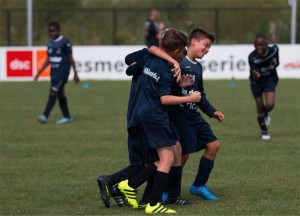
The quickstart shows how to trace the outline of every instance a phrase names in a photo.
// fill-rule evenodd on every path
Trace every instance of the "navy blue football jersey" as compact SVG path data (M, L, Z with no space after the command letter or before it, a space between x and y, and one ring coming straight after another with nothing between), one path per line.
M273 45L268 47L268 51L267 55L262 57L257 55L256 51L255 50L250 53L248 57L248 61L250 66L250 80L255 81L262 82L274 80L278 80L278 77L276 69L279 63L278 60L279 53L279 49L277 45ZM259 71L261 75L259 80L255 79L251 72L253 70Z
M141 69L140 73L137 73L133 76L132 81L127 114L127 124L128 128L138 125L142 123L163 124L169 124L168 107L162 104L159 97L166 95L170 95L171 91L171 87L173 76L170 65L166 61L154 56L150 54L146 54L143 58L144 58L143 66Z
M178 118L182 118L186 120L190 118L193 122L201 114L197 111L199 107L207 116L211 117L216 110L210 103L207 99L204 91L202 71L203 73L202 65L198 62L193 62L186 56L180 64L181 68L182 76L188 75L192 75L194 83L190 86L184 88L180 88L177 84L173 84L172 89L172 93L179 96L191 94L195 91L201 92L201 98L200 102L196 103L192 102L178 105L170 106L169 110L170 120L173 121Z
M70 69L71 65L68 58L68 54L72 53L72 45L69 40L61 35L57 39L49 41L47 47L47 51L49 59L51 66L51 79L67 79L70 72Z

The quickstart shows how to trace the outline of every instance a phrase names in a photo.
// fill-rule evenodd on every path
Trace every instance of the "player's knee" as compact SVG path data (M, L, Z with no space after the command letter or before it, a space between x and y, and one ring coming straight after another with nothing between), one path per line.
M58 98L61 100L65 100L67 98L64 96L58 95Z
M181 166L183 167L185 165L189 158L189 157L188 153L187 155L182 155L181 160Z
M167 159L167 163L171 165L173 165L175 161L175 159L174 155L172 156L171 157Z
M181 146L179 142L178 143L177 141L175 146L173 146L173 149L172 147L175 157L181 157L182 151L182 150Z
M217 153L220 147L220 145L219 141L216 141L212 142L208 144L207 145L207 150L214 153Z
M181 166L181 155L174 155L174 163L171 165L176 166Z
M272 110L274 107L275 103L273 101L272 103L268 103L267 106L267 110L268 112Z
M171 154L169 156L161 158L160 161L160 163L165 165L168 166L172 166L174 164L175 160L174 156L175 155Z
M56 96L57 98L58 94L58 93L54 91L51 90L49 95L52 96Z
M58 91L58 97L61 98L65 98L65 96L64 91L60 91L59 93Z

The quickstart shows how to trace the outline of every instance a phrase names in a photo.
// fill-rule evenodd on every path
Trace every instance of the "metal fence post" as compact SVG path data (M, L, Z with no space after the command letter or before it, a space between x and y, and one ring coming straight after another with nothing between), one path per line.
M289 3L291 7L291 34L290 32L291 36L290 41L291 44L295 44L296 42L296 36L297 32L296 34L297 24L297 0L289 0Z
M32 46L32 0L27 0L27 46Z

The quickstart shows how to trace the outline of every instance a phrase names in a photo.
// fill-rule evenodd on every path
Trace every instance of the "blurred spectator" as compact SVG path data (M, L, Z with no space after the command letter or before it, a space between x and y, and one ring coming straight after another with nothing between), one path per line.
M153 45L155 46L159 46L159 33L165 28L164 23L160 22L158 22L160 18L160 11L157 9L152 9L148 18L144 24L144 31L146 43L148 47L148 48Z

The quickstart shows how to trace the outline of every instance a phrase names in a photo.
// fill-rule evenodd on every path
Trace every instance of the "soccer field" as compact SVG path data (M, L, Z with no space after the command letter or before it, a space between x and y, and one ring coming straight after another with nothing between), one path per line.
M79 85L69 82L66 88L71 113L75 120L72 124L56 125L55 121L62 116L57 103L49 119L49 123L44 125L37 123L35 119L43 111L47 98L49 82L0 82L0 162L0 180L1 195L0 214L19 215L143 215L145 211L117 207L112 199L111 209L106 209L100 200L96 179L98 175L112 173L128 165L126 122L127 105L130 86L130 81L82 81ZM279 80L275 109L270 114L272 121L270 128L271 140L265 141L261 140L257 121L254 101L251 94L248 80L235 80L235 86L231 85L229 80L217 81L210 80L203 82L208 98L214 106L225 114L225 123L219 123L213 119L207 119L222 144L208 185L221 201L205 201L201 198L189 194L188 189L194 178L201 153L193 154L184 169L182 187L182 196L193 201L193 206L171 206L181 215L300 215L300 189L299 185L300 171L299 151L300 147L300 80ZM89 83L91 88L82 88L82 83ZM143 186L138 192L141 197L143 190Z

